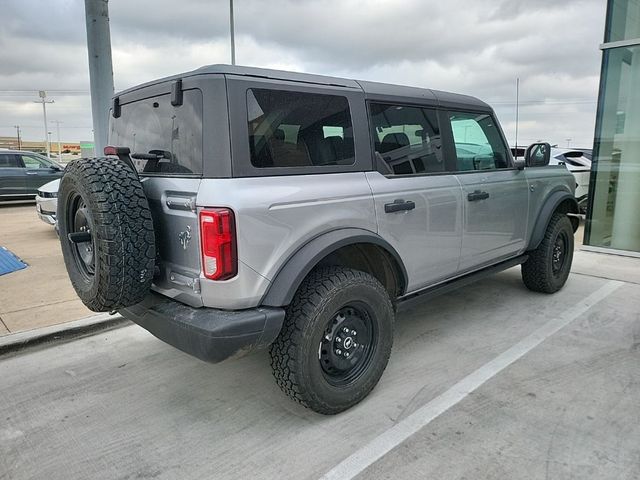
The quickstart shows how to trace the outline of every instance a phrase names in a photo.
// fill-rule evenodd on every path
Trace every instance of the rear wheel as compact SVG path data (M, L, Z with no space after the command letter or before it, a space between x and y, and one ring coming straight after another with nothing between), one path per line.
M153 225L147 200L137 175L129 166L117 159L104 158L74 160L66 168L59 188L57 217L60 241L66 268L75 291L87 307L94 311L109 311L132 305L141 301L150 289L155 263L155 243Z
M286 394L298 402L322 414L334 414L349 408L364 399L378 382L387 364L391 350L393 333L393 310L387 291L374 277L361 271L339 267L328 267L315 270L305 279L288 310L281 333L271 347L271 363L277 383Z
M525 285L531 290L544 293L553 293L561 289L566 282L571 268L574 246L574 236L571 222L565 214L557 213L552 216L542 241L537 248L529 253L529 258L522 266L522 278Z

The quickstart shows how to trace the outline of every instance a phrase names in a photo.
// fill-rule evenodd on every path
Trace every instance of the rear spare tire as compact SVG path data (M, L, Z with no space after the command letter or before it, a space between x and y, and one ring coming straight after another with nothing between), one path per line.
M125 163L120 160L111 158L75 159L65 169L59 189L57 218L62 251L67 271L75 291L86 306L96 312L117 310L140 302L149 291L154 273L155 247L153 224L148 202L136 173Z

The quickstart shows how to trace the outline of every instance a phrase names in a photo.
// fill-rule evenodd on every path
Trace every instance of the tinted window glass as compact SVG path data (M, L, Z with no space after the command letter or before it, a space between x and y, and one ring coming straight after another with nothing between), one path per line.
M383 167L390 174L417 174L441 172L445 170L441 139L435 110L423 108L394 105L378 104L371 104L370 109L372 132L377 163Z
M18 162L18 159L16 155L10 154L0 154L0 168L15 168L23 166Z
M507 149L502 139L498 126L490 115L483 113L472 113L452 112L449 116L453 133L457 158L457 171L465 171L509 168L508 162Z
M121 115L118 119L111 117L110 145L130 148L133 158L138 154L144 154L147 158L132 159L139 172L146 173L158 173L163 175L198 174L202 173L203 156L202 151L202 95L200 90L192 89L183 91L183 104L175 107L171 105L169 94L121 105Z
M32 156L22 155L21 158L26 168L47 168L51 165L44 161Z
M259 168L280 167L301 167L339 165L352 165L355 161L352 123L347 99L341 96L263 89L252 89L247 92L249 139L252 165Z

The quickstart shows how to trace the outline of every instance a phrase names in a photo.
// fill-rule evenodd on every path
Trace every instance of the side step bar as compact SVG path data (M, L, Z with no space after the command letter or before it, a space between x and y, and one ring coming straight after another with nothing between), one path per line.
M401 311L409 309L427 300L449 292L473 283L486 277L523 263L528 259L528 255L522 255L471 273L455 279L399 297L397 301L397 310Z

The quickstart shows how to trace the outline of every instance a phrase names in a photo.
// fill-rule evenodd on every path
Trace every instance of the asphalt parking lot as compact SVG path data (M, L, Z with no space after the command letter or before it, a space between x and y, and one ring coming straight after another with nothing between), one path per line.
M638 479L640 470L640 273L625 260L609 256L579 252L574 272L562 292L552 296L531 293L522 285L517 267L398 315L393 355L379 385L364 402L339 416L325 417L299 407L284 396L272 380L266 352L217 365L207 365L160 342L141 328L131 325L49 348L30 351L0 359L0 479L264 478L439 478L515 478ZM621 264L624 282L583 274L609 262Z

